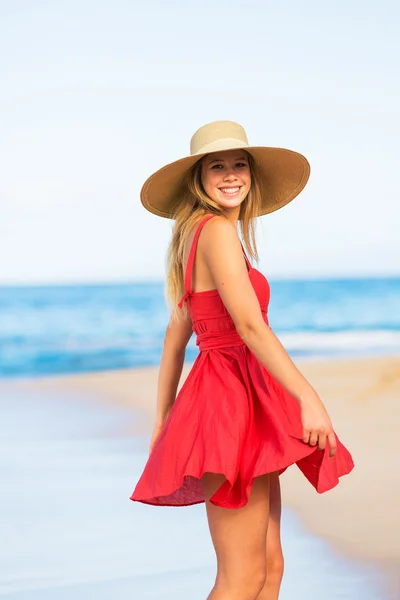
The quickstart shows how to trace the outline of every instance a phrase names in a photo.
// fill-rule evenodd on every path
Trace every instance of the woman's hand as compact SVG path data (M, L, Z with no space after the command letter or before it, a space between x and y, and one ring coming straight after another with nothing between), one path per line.
M300 404L301 408L301 417L303 428L303 441L313 446L318 445L319 450L325 450L327 439L330 447L330 458L336 454L337 446L336 437L328 414L323 404L318 395L313 396L302 400Z

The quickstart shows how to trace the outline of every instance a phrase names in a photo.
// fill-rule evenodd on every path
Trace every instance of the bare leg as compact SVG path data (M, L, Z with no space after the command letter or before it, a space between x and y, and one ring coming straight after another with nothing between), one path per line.
M281 497L279 477L277 472L270 474L270 510L266 544L266 555L267 573L265 585L256 600L278 600L284 569L284 559L282 551L280 532L281 510Z
M207 600L256 600L265 583L267 562L266 557L266 541L269 518L269 474L254 479L250 495L249 501L245 507L238 509L230 509L217 507L210 503L209 499L223 482L225 478L221 475L206 473L202 479L206 500L206 507L209 527L217 558L217 575L214 587Z

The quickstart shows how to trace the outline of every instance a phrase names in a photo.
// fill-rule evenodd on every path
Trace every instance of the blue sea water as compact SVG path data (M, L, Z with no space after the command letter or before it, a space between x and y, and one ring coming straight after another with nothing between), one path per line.
M16 287L0 287L0 378L16 378L75 372L84 372L158 364L168 317L162 282L142 283ZM365 356L400 352L400 278L377 278L301 280L270 280L271 294L269 321L274 331L292 357ZM197 354L194 335L188 345L186 360L193 361Z

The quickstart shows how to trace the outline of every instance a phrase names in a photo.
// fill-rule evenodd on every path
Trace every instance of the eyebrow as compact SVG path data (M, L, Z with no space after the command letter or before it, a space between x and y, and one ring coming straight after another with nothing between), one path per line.
M215 162L224 162L224 159L216 159L209 161L209 165ZM243 155L234 159L236 160L234 161L243 160L249 160L244 156Z

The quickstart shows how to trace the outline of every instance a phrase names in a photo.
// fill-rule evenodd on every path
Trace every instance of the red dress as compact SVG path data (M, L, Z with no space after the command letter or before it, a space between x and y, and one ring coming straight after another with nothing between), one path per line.
M206 472L225 474L226 480L209 500L215 505L228 508L242 508L248 500L254 477L277 471L281 474L294 462L320 494L338 485L340 476L348 474L354 466L351 454L337 438L337 454L329 459L329 442L324 451L303 442L300 408L298 402L264 367L245 344L236 331L235 325L216 290L193 292L191 288L192 272L198 238L202 228L213 215L208 215L199 224L194 237L185 274L185 294L179 304L187 301L200 352L178 394L166 422L130 499L151 505L182 506L205 502L200 478ZM270 295L269 283L260 272L252 267L243 249L249 276L259 302L264 321L268 324L267 312Z

